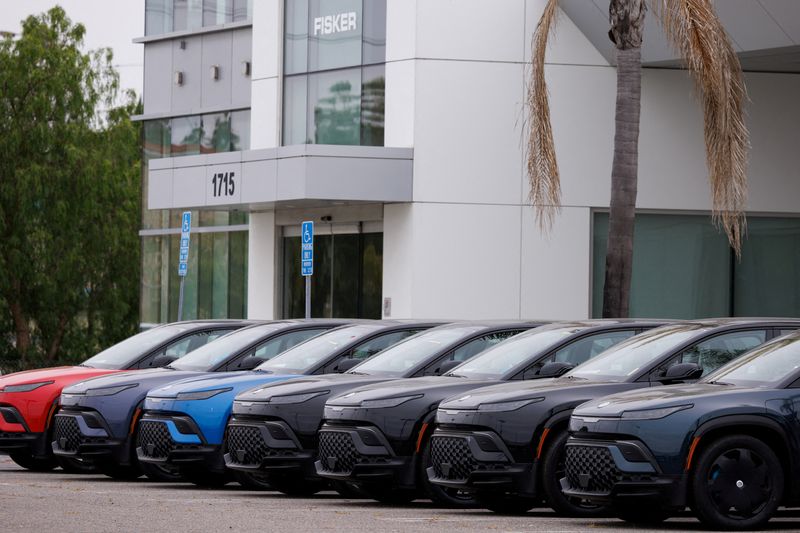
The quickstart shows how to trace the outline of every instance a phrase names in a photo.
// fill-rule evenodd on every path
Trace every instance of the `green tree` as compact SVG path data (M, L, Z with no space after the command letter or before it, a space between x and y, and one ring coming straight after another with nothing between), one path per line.
M19 366L80 359L135 332L138 317L139 243L137 237L140 195L140 127L129 118L139 105L132 93L118 94L118 77L111 64L111 50L81 52L85 30L81 24L73 24L58 6L45 14L25 19L19 39L5 38L0 42L0 213L0 326L9 326L0 333L6 358L16 359Z
M715 13L710 0L650 0L661 22L666 36L679 53L696 85L703 108L705 141L714 220L726 232L729 242L738 255L741 247L747 189L746 170L748 135L743 116L746 93L739 61L724 28ZM628 317L633 251L634 222L638 175L638 148L641 88L641 48L647 3L643 0L609 0L610 38L615 45L617 65L617 87L614 150L611 177L611 195L603 304L603 317ZM548 229L560 204L560 181L554 148L544 70L545 49L557 11L558 0L549 0L534 35L531 81L528 97L529 124L530 128L527 170L531 185L531 198L542 226Z

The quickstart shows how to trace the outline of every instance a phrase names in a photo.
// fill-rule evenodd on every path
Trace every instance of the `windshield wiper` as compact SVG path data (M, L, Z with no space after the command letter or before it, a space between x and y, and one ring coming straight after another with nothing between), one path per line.
M449 377L453 377L469 379L468 376L463 375L461 374L457 374L449 373L445 375Z
M347 371L346 374L357 375L369 375L368 373L356 371Z
M707 383L716 385L729 386L735 386L734 384L727 382L718 381L714 380L716 381L708 381Z
M255 372L268 374L272 374L275 372L271 370L261 369L256 368L252 370Z
M588 380L588 378L572 375L568 375L560 377L567 379L584 380Z

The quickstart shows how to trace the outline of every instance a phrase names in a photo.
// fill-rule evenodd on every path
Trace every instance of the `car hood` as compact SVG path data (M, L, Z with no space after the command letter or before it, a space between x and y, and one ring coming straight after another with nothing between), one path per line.
M241 390L268 382L288 379L297 376L290 374L273 374L261 372L243 371L239 372L216 373L200 378L191 378L177 381L150 391L147 397L168 398L176 398L179 393L192 392L200 392L229 387L237 390Z
M565 390L599 384L595 382L565 378L546 378L529 381L517 381L498 384L476 390L464 395L460 395L446 399L440 405L441 409L476 410L481 404L498 403L546 396L549 392Z
M726 403L733 401L732 397L751 393L754 389L750 388L703 383L657 387L635 390L609 395L581 404L573 413L577 416L604 417L620 417L622 412L666 408L680 405L693 404L703 404L712 399L716 400L726 398Z
M372 382L376 380L385 379L378 376L371 376L352 374L330 374L318 376L298 378L287 382L283 381L264 384L258 387L242 392L236 397L237 401L267 402L272 396L285 396L325 390L329 390L331 386L351 385L358 388L360 382Z
M0 388L10 385L18 385L49 381L59 381L63 380L70 381L105 375L117 371L105 369L97 369L88 367L72 366L66 366L26 371L0 376Z
M378 383L361 387L329 400L328 405L347 406L359 406L363 401L393 398L416 395L431 395L448 397L448 390L454 394L466 388L476 388L497 383L497 381L476 380L447 376L433 376L418 378L402 379L386 383Z
M62 392L66 394L83 395L90 389L105 388L131 384L139 384L155 377L160 378L166 374L175 371L166 370L162 368L133 371L119 372L109 375L104 375L83 380L66 387ZM179 379L184 376L176 376L175 379Z

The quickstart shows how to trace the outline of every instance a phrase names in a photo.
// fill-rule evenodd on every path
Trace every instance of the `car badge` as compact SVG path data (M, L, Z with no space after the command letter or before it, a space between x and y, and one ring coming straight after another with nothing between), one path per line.
M445 478L449 478L449 476L452 466L450 463L441 463L441 469L443 474Z
M334 470L337 462L337 458L333 456L329 456L326 461L328 466L330 470Z
M149 456L153 456L154 454L155 449L155 445L153 444L147 444L146 447L147 455Z
M245 463L246 451L247 450L239 449L235 451L235 452L237 460L239 463Z
M64 437L63 437L58 440L59 447L62 449L66 449L67 439Z
M591 480L591 475L589 474L582 473L578 475L580 487L586 489L588 488L590 480Z
M596 406L599 408L602 408L607 406L610 405L611 402L609 401L605 401L600 403Z

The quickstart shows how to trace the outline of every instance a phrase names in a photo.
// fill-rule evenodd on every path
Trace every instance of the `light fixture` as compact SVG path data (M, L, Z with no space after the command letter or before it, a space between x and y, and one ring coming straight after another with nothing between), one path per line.
M241 66L242 75L247 76L251 75L251 65L250 61L242 61Z
M179 47L181 50L185 50L187 45L185 40L181 40L179 43Z
M184 82L184 73L181 71L176 71L174 77L174 81L176 86L182 86Z
M219 80L220 78L220 69L219 65L212 65L210 68L210 75L213 80Z

